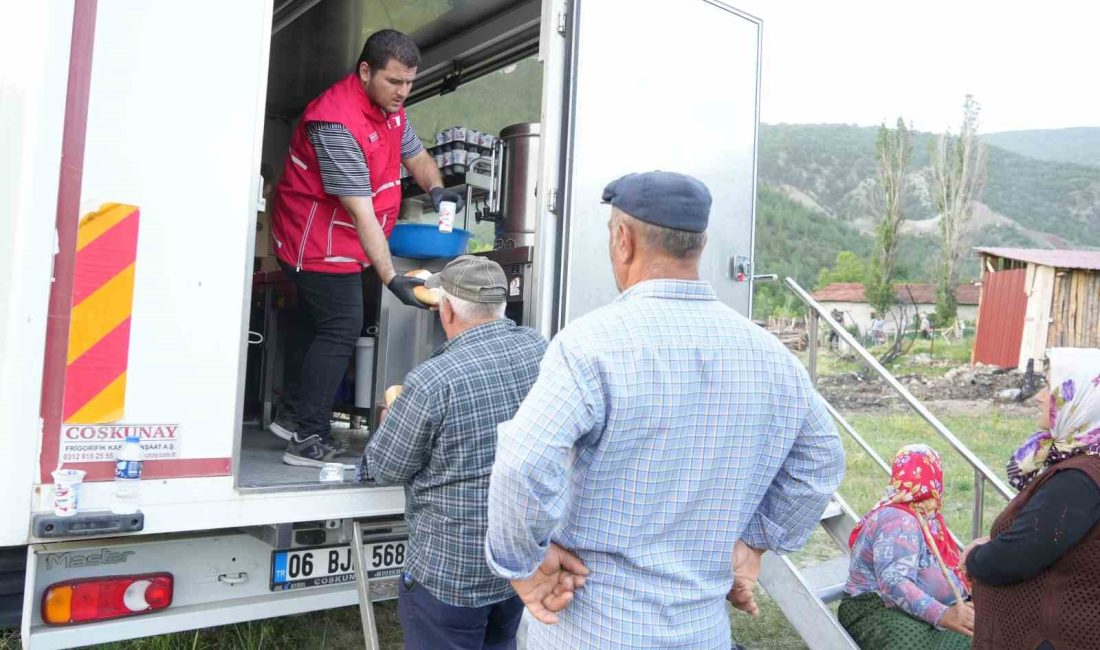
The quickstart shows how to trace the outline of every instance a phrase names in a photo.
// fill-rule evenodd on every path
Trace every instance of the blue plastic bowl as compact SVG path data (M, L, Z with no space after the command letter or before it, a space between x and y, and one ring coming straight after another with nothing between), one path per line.
M435 224L416 223L418 224L399 224L394 227L389 239L389 247L392 255L408 258L419 259L454 258L465 253L472 232L457 227L450 233L441 233Z

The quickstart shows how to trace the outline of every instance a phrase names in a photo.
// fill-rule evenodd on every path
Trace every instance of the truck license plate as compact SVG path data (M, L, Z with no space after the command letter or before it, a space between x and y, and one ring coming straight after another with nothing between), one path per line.
M353 559L354 551L352 545L338 545L295 549L272 552L271 590L276 591L353 582L355 578ZM367 575L370 580L399 575L404 564L406 552L406 539L368 543L365 545Z

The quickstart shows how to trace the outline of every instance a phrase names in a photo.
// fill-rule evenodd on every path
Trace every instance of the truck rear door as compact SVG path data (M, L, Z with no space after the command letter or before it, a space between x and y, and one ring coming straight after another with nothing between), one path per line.
M83 127L65 134L83 142L83 174L60 192L78 196L80 209L64 216L76 237L60 244L54 290L71 292L71 307L50 316L69 319L67 329L47 340L47 354L63 362L46 366L44 420L39 479L51 483L50 471L62 465L86 471L82 508L101 509L108 507L114 450L126 435L139 435L146 453L146 481L141 499L147 530L171 530L198 524L157 516L158 506L187 499L199 500L196 481L213 479L219 498L230 498L235 426L239 427L244 319L257 205L259 159L271 10L270 0L224 3L90 3L79 31L90 44L90 64L70 68L89 89ZM36 510L49 510L50 490L39 491ZM158 479L192 480L189 493Z
M753 249L761 28L760 21L718 1L706 0L570 0L559 23L566 39L566 105L560 163L560 202L558 310L554 318L558 327L612 300L616 294L607 253L609 209L599 202L605 184L626 173L659 169L693 175L708 185L714 199L702 269L703 278L711 282L722 300L747 316L751 311L751 271L748 265Z

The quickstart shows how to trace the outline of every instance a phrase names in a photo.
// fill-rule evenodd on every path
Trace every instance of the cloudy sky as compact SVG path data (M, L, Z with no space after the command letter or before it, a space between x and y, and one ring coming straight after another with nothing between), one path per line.
M900 115L923 131L957 130L964 96L971 92L982 106L981 129L986 132L1023 129L1100 125L1100 2L1051 0L1037 3L966 0L728 0L732 5L764 19L762 119L766 122L880 124L884 119L892 123Z

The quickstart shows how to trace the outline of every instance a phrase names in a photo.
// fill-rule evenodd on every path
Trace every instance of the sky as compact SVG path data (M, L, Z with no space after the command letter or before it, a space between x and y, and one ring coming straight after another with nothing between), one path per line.
M965 94L973 94L981 106L981 132L1100 125L1100 3L1083 0L1047 0L1037 3L966 0L727 0L731 5L763 19L762 120L767 123L844 123L866 125L893 124L899 115L922 131L958 130Z

